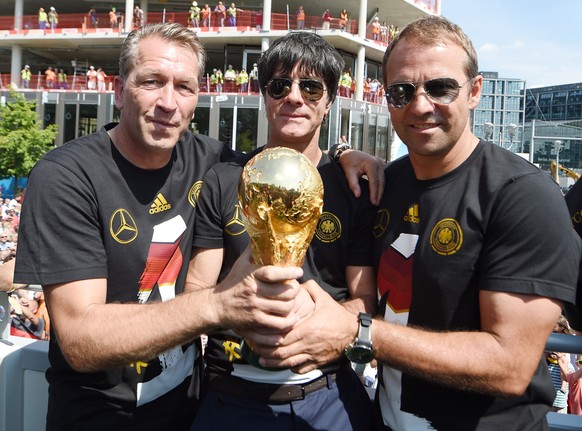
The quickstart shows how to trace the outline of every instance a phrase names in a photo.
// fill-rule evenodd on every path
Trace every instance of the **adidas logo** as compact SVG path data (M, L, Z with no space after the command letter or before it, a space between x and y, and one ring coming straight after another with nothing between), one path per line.
M160 193L159 192L154 201L151 205L149 212L151 215L158 213L171 209L171 204L168 203L164 196Z
M420 223L419 215L418 204L414 204L413 206L409 207L407 213L404 217L404 221L410 222L413 223Z

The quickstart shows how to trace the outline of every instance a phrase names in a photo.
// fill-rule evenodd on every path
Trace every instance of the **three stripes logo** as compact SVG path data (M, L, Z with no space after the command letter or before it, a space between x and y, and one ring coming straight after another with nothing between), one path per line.
M167 202L167 201L164 196L160 193L159 192L154 201L151 205L149 212L151 215L159 213L171 209L171 204Z
M412 223L420 223L419 213L418 204L415 204L410 207L409 207L407 212L405 216L404 217L404 221Z

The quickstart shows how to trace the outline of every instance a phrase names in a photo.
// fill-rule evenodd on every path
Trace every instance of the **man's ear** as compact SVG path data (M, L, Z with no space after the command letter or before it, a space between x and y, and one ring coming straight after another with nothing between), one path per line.
M121 77L117 76L116 75L114 79L115 101L116 107L120 110L122 109L123 105L123 100L124 82Z

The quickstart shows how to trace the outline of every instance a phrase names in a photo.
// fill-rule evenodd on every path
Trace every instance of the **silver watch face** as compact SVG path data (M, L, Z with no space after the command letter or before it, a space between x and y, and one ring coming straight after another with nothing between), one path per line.
M372 350L369 346L359 345L355 345L355 346L347 348L345 353L347 358L352 362L357 363L368 363L374 359L374 354Z

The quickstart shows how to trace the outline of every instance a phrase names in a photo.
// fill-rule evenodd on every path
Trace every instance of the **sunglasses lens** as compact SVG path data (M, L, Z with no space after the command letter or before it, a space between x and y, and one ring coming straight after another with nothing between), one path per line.
M459 85L457 81L451 78L440 78L438 79L430 80L424 83L425 90L430 98L437 103L442 104L449 104L455 100L458 96L460 91Z
M324 84L318 81L314 80L301 80L299 86L300 84L300 89L302 94L305 99L312 101L317 101L321 99L325 90Z
M280 99L286 96L290 93L291 89L292 82L288 79L284 78L275 78L270 81L267 86L268 94L274 99Z
M399 83L388 86L386 89L386 96L388 103L392 105L397 108L403 107L409 103L414 98L415 92L415 86L411 83Z

